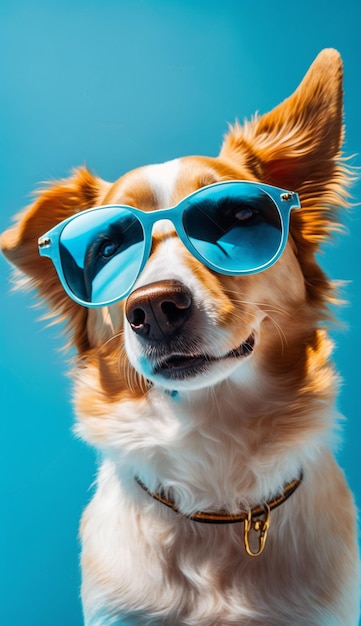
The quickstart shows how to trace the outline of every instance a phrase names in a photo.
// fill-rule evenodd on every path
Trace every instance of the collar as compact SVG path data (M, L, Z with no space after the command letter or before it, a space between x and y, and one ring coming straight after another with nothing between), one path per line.
M283 504L296 490L301 484L303 477L303 472L301 471L298 477L285 485L282 492L269 501L251 508L232 515L223 510L216 512L205 512L199 511L189 515L183 515L173 501L165 496L164 492L151 492L138 477L135 477L136 482L146 493L159 502L171 509L179 515L191 521L213 524L227 524L231 523L244 522L244 541L246 552L251 556L258 556L263 551L270 522L270 515L271 511ZM255 553L250 549L249 541L251 529L258 534L259 544L258 549Z

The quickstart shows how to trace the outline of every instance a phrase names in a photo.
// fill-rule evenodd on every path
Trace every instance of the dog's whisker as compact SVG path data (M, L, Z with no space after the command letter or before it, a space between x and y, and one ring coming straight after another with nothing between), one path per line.
M122 329L108 338L101 346L101 348L104 348L110 343L116 339L123 339L124 331L123 329Z
M149 390L149 386L142 375L130 365L126 351L124 345L120 350L118 356L117 362L118 370L120 377L124 377L126 384L127 388L135 394L140 387L146 394Z
M234 291L233 293L235 306L249 305L253 307L258 307L261 311L268 310L272 310L275 312L289 316L289 313L286 308L280 306L280 305L267 302L260 302L253 300L248 300L240 296L238 292ZM232 295L231 291L227 290L227 295Z
M282 350L282 353L284 353L285 346L287 345L288 341L286 335L281 326L271 315L268 315L268 318L271 322L275 328L280 338Z

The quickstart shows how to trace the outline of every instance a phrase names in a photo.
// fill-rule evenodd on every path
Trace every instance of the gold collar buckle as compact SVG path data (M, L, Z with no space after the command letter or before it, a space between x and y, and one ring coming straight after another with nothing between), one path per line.
M263 518L258 517L255 519L252 514L252 510L249 510L247 516L244 521L244 543L247 554L252 557L259 556L263 551L265 547L268 531L270 524L270 507L266 503ZM258 535L258 549L254 552L250 546L250 538L251 530Z

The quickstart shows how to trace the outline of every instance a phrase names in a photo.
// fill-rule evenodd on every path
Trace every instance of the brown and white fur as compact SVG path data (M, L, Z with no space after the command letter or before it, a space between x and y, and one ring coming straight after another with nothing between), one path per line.
M3 254L25 274L55 315L67 322L71 340L78 352L73 374L77 434L101 451L96 493L84 513L81 524L82 556L82 596L86 626L128 625L211 626L357 626L359 611L359 571L354 502L332 451L337 418L334 403L338 380L330 361L331 343L325 331L329 303L335 299L334 287L319 266L315 256L321 243L339 226L339 212L347 206L350 173L340 153L343 136L342 111L342 62L336 50L323 50L294 94L269 113L229 129L218 158L189 157L133 170L111 184L80 167L69 178L47 186L1 238ZM50 260L38 257L37 238L54 225L74 213L100 204L123 203L149 211L173 205L199 187L230 179L259 181L299 192L303 209L292 214L289 240L284 255L268 271L244 277L223 276L206 268L185 249L170 223L162 221L155 226L152 253L133 290L139 290L159 281L179 281L191 291L192 311L175 338L153 345L139 337L125 318L125 301L98 309L86 309L72 302L61 288ZM290 499L273 512L264 554L254 558L245 553L242 524L209 525L192 522L152 499L134 480L137 475L151 491L163 490L185 516L198 511L238 510L270 500L303 470L304 481ZM190 362L198 356L216 357L207 368L189 377L170 378L153 372L155 364L178 355ZM225 355L242 344L252 333L256 339L252 354L232 358Z

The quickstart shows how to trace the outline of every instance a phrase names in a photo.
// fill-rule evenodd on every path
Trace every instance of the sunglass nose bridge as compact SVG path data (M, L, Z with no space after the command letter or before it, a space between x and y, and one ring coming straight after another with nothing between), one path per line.
M160 217L154 221L152 231L152 235L159 236L168 236L175 232L175 228L174 224L171 219L167 218Z

